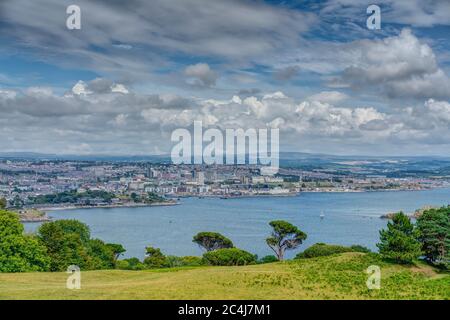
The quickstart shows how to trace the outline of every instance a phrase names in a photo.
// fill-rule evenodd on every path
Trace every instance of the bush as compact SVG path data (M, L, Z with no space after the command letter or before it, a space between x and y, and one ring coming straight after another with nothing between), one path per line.
M214 266L233 266L255 264L256 262L256 257L250 253L240 249L234 248L228 248L226 249L221 249L213 251L208 252L203 255L204 258L207 263Z
M133 258L121 260L118 260L116 263L116 268L122 270L142 270L146 269L146 266L137 258L133 257Z
M296 256L296 259L305 258L312 258L317 257L326 256L348 252L352 252L353 250L351 248L343 246L337 245L333 245L321 243L317 243L310 247L305 250L304 252L300 253Z
M178 267L195 266L199 266L204 265L204 261L201 257L191 256L177 257L179 256L167 256L166 260L169 267Z
M259 264L263 264L270 263L278 262L279 261L277 257L273 255L268 255L264 257L259 260L258 261Z
M371 250L363 246L359 245L353 245L349 247L351 248L353 252L367 253L371 253Z

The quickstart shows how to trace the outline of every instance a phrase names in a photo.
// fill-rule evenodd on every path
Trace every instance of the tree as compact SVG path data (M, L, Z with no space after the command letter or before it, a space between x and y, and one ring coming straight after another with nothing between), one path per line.
M51 222L59 226L65 234L66 233L74 233L78 235L83 243L87 243L89 241L90 237L91 236L89 227L86 224L76 220L58 220L54 222Z
M106 245L111 249L112 253L113 252L114 258L114 262L115 264L120 256L121 255L126 252L126 249L120 244L114 244L110 243Z
M193 242L197 244L201 247L205 249L207 252L215 250L229 248L233 248L234 246L231 240L227 238L219 233L211 232L201 232L193 237Z
M421 254L421 245L418 239L418 231L407 216L402 212L393 215L392 222L388 222L387 229L385 229L380 231L380 242L377 246L382 257L386 259L393 260L398 263L405 264L412 263L414 259L418 258Z
M285 251L295 249L300 245L301 245L305 239L306 241L307 235L296 227L288 222L284 221L273 221L268 224L273 228L271 237L267 238L266 242L270 248L274 251L279 261L283 261Z
M72 265L76 265L83 269L89 269L89 256L88 251L85 245L87 241L84 243L79 233L63 229L63 225L66 226L68 225L59 221L44 223L38 230L37 234L40 241L47 249L48 256L50 257L51 262L50 267L51 271L65 271L68 266Z
M89 247L88 251L89 255L89 269L96 270L107 269L111 269L115 267L115 255L112 248L101 240L97 239L90 239L89 242Z
M44 271L48 271L50 260L46 253L46 248L40 244L36 238L28 235L24 235L24 229L17 214L7 211L0 210L0 272L21 272Z
M163 254L159 248L147 247L146 250L146 257L144 260L144 264L145 264L150 268L162 268L167 267L168 263L168 262L165 255Z
M428 262L445 266L450 266L450 206L437 209L432 209L424 211L417 221L417 227L420 233L419 240L422 244L422 249Z
M0 198L0 210L5 209L7 205L7 200L4 198Z
M50 267L51 271L65 271L68 266L73 265L77 265L83 270L113 269L116 265L117 259L121 253L126 251L120 244L107 244L101 240L97 239L91 239L89 227L85 224L76 220L58 220L56 221L43 224L38 230L38 237L40 241L46 248L51 261Z
M126 270L142 270L146 269L146 266L137 258L135 257L127 259L117 261L116 266L117 269Z

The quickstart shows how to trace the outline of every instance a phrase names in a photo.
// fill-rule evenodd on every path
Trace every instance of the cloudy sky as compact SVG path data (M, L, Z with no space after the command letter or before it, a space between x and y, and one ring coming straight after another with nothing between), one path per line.
M319 1L149 0L0 0L0 151L22 151L65 154L159 154L171 152L170 134L175 128L189 128L195 120L202 120L207 127L232 128L280 128L281 151L371 155L450 155L450 0L325 0ZM381 6L382 30L368 30L366 9L371 3ZM66 7L76 3L81 9L81 30L67 30Z

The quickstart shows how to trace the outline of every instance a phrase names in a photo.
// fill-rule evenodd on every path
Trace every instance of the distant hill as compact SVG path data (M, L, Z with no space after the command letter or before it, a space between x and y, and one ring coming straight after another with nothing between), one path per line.
M106 161L129 162L148 162L161 163L170 162L170 156L162 155L154 155L144 156L132 155L128 156L124 155L67 155L47 154L27 152L11 152L1 153L0 151L0 159L21 160L32 160L75 161Z
M0 159L16 159L39 160L68 160L91 161L139 161L162 162L171 162L170 154L156 155L104 155L100 154L84 155L56 154L50 154L30 152L0 152ZM375 156L353 155L343 155L319 154L296 152L280 152L280 161L288 162L293 161L309 161L313 160L323 162L346 161L361 161L365 160L370 161L380 161L393 160L397 161L401 160L408 161L429 161L433 160L444 161L450 161L450 157L436 156Z

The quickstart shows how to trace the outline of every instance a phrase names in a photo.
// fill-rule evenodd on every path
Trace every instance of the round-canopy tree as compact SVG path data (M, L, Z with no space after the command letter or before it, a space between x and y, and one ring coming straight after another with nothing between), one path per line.
M305 239L306 241L307 235L295 226L288 222L278 220L280 221L273 221L269 223L273 229L271 237L267 238L266 242L269 246L275 253L279 261L283 261L285 251L295 249L300 245L301 245Z
M231 240L227 238L219 233L211 232L201 232L193 237L193 242L198 244L200 247L204 248L207 252L220 249L233 248L234 246Z
M46 248L33 236L24 234L24 228L19 219L17 214L7 211L0 210L0 272L21 272L44 271L48 271L50 261L47 255Z

